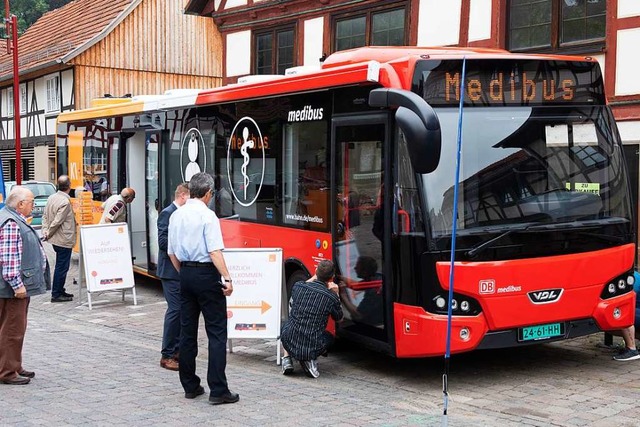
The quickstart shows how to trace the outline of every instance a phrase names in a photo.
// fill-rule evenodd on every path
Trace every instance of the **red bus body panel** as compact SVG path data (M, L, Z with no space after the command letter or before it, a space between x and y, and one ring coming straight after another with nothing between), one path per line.
M620 296L604 300L599 297L609 281L633 267L635 247L632 243L617 248L577 254L508 261L480 262L458 262L455 267L455 292L475 298L483 308L479 316L452 316L451 353L470 351L477 347L487 332L511 329L523 326L590 318L603 330L616 330L633 324L635 312L635 292L629 292ZM396 340L396 352L398 357L413 357L443 355L445 351L447 316L428 313L420 307L407 306L395 303L394 310ZM533 304L527 296L528 292L547 289L564 289L557 302L547 304ZM436 267L439 280L445 290L449 289L449 262L439 262ZM480 282L493 281L493 293L481 293ZM466 341L460 340L460 331L465 326L471 333ZM613 312L617 307L622 314L614 319Z
M283 261L294 258L302 262L312 275L318 263L324 259L332 259L331 252L332 242L330 233L289 228L277 226L221 219L220 221L225 247L232 248L283 248Z

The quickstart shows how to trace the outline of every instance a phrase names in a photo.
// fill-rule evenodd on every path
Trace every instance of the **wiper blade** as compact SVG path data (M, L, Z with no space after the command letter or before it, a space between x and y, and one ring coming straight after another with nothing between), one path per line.
M511 229L504 232L493 238L479 244L470 249L466 254L469 258L474 258L481 252L487 248L491 246L497 241L509 235L515 231L520 231L522 230Z

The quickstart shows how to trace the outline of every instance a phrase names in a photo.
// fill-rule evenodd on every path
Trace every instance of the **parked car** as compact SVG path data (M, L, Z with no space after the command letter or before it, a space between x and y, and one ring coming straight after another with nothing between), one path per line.
M41 226L45 206L49 196L55 194L57 190L55 186L50 182L34 181L22 181L21 185L26 187L34 193L34 205L32 213L32 219L31 226ZM10 193L12 186L16 185L16 181L8 181L5 183L6 195Z

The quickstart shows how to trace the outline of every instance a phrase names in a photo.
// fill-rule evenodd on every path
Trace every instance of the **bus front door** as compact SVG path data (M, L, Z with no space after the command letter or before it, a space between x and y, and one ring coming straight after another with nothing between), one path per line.
M124 187L132 187L136 193L136 198L128 207L127 220L130 232L133 263L137 272L154 274L157 261L158 246L157 229L157 219L160 205L159 201L158 180L158 145L161 138L161 132L155 130L133 129L109 135L109 183L111 194L118 194Z
M334 230L334 258L342 281L340 290L345 321L338 325L338 333L377 347L387 345L389 324L386 320L388 302L385 291L390 276L386 270L385 262L388 258L384 248L384 173L389 129L387 115L364 116L333 119L333 132L335 191L333 206Z

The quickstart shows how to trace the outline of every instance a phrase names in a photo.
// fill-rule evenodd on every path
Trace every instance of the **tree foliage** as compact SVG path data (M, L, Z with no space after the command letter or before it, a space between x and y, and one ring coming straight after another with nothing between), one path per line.
M10 14L15 15L18 19L18 32L21 34L41 17L46 12L63 6L73 0L9 0L9 9ZM6 13L3 9L3 17ZM1 6L5 6L3 2ZM2 32L4 34L4 28Z

